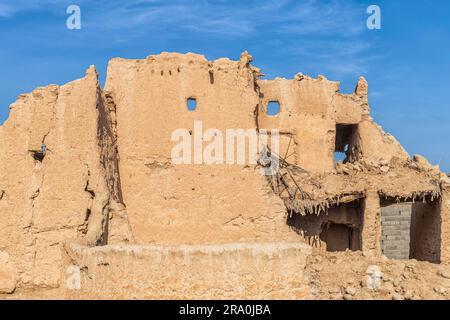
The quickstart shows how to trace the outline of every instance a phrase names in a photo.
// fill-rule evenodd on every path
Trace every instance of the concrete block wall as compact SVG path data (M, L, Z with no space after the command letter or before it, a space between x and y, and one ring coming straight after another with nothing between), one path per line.
M381 216L382 232L381 243L382 253L387 257L391 259L409 259L410 249L410 236L411 214L411 203L406 203L402 204L397 204L381 207Z

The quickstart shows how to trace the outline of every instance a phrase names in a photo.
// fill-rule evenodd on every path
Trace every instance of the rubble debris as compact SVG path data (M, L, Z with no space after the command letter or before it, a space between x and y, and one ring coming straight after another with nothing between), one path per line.
M260 70L252 65L253 57L244 51L236 62L224 57L210 62L202 55L163 52L140 60L112 59L109 63L104 90L99 86L97 70L91 65L84 77L61 86L51 85L20 96L11 106L9 118L0 128L0 152L0 209L2 216L0 223L0 294L10 297L91 298L208 298L215 297L272 299L392 299L449 298L447 265L450 261L450 178L420 155L410 157L397 140L372 121L368 99L368 84L364 77L359 78L353 94L341 94L338 82L319 75L316 79L298 72L293 79L278 78L266 80ZM280 165L273 175L261 175L261 164L231 161L212 165L204 163L177 165L172 161L173 131L182 128L191 136L199 119L208 127L225 133L227 129L252 130L261 134L272 129L279 131L279 151L269 149L270 158ZM404 241L405 232L410 234L409 257L402 251L401 259L391 259L397 248L387 250L381 240ZM385 202L395 205L408 202L412 208L407 216L397 212L389 219L381 217ZM64 286L66 270L80 270L82 290L70 290ZM275 101L280 105L278 114L267 114L268 104ZM195 97L197 106L191 110L186 107L189 99ZM398 223L410 218L410 227ZM398 240L395 225L403 229ZM203 147L204 140L195 142Z

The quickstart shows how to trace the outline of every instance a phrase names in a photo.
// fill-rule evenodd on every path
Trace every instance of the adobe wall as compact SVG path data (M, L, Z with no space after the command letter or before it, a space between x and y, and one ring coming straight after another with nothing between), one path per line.
M73 244L64 255L65 267L72 266L71 270L64 267L62 277L70 284L57 292L47 293L68 299L332 299L344 300L377 299L399 300L432 299L450 299L450 270L448 265L440 265L414 260L392 260L377 256L371 256L361 252L320 252L304 244L256 243L239 243L241 244L173 246L143 245L119 245L90 248ZM74 272L78 267L82 271L79 286L73 281ZM25 298L34 295L25 291L19 295Z
M310 292L308 275L304 271L311 248L305 244L257 243L239 243L241 244L174 246L140 245L118 246L110 246L90 248L79 246L73 246L67 258L67 264L81 268L81 280L79 289L69 286L63 293L65 298L76 299L310 299L312 296ZM70 282L70 273L67 278Z
M390 162L392 158L396 157L404 161L410 158L395 138L383 131L379 126L375 124L370 116L370 110L368 102L368 84L364 78L360 78L353 94L343 94L339 92L339 82L331 81L322 76L315 79L299 74L293 79L287 79L277 78L273 80L263 80L257 81L261 91L260 108L258 123L261 128L277 128L286 136L283 141L290 141L291 134L293 138L290 153L295 153L288 161L296 164L309 172L323 174L331 171L335 168L334 161L336 130L336 124L357 125L356 140L351 143L355 146L354 155L355 160L378 161L382 160ZM266 110L269 101L280 101L280 113L275 116L267 115ZM282 147L281 157L287 155ZM286 147L286 142L282 144Z
M447 178L445 182L442 182L442 186L443 190L441 198L440 207L441 205L440 212L440 216L441 230L440 228L441 250L440 254L441 256L441 262L450 264L450 180Z
M362 250L372 256L379 256L382 254L381 243L382 230L381 227L381 215L380 198L378 192L375 190L369 190L366 194L363 205L363 219L362 242Z
M251 57L244 52L239 62L223 59L209 62L201 55L164 53L144 60L114 59L110 61L105 92L113 98L116 106L118 144L122 190L133 233L138 243L191 244L296 240L296 235L287 228L285 221L285 209L281 200L274 195L256 165L221 164L207 165L174 164L171 159L171 150L179 142L170 140L175 129L186 128L195 136L194 120L202 121L203 131L212 128L218 129L225 135L225 129L256 129L255 111L259 102L255 81L257 71L249 65ZM186 100L191 97L197 98L197 108L194 112L187 109Z
M408 269L403 262L386 262L381 255L381 218L380 197L429 200L435 204L421 213L422 220L416 219L419 259L437 261L438 252L443 266L450 262L450 180L419 155L411 159L398 142L374 123L370 116L367 98L368 84L363 78L359 79L354 95L339 94L339 84L321 77L314 79L298 74L295 79L259 80L260 71L250 65L251 55L243 53L239 61L220 59L210 62L202 56L163 53L143 60L114 59L110 62L105 90L100 89L94 67L88 70L85 77L62 86L51 85L21 96L11 107L10 117L0 129L0 234L0 293L14 296L29 293L32 297L51 289L50 297L58 297L65 289L66 267L72 263L79 265L84 273L84 292L68 293L67 297L98 297L91 292L105 290L103 296L129 298L136 289L136 297L209 298L215 296L273 298L331 297L335 278L341 281L338 295L344 296L343 275L336 276L335 261L359 262L357 275L346 269L347 276L359 283L368 263L391 264L400 270ZM174 129L186 128L195 136L195 120L202 121L203 129L281 129L281 157L289 144L293 154L288 161L296 165L292 172L282 167L281 174L293 173L293 182L277 194L274 185L278 180L263 176L255 164L178 165L171 160L171 152L176 142L170 140ZM302 237L286 224L287 211L311 214L310 218L323 222L330 206L356 200L362 201L362 252L330 256L320 252L312 258L304 246ZM333 164L337 124L352 124L358 127L353 140L354 162ZM268 101L279 100L282 108L277 116L268 116L265 109ZM425 262L417 263L418 271L437 281L434 269ZM197 110L188 112L185 102L190 96L197 99ZM407 288L399 289L404 296L418 282L411 278ZM357 288L363 297L380 295ZM43 159L37 159L43 144L47 147ZM444 287L432 294L445 296ZM182 290L183 285L190 287L194 295ZM427 241L430 230L435 236L433 242ZM211 287L209 277L217 277L217 282ZM335 218L343 218L348 211L336 214ZM160 264L153 264L154 259L162 259ZM395 294L388 290L383 297Z
M60 286L61 245L68 241L80 241L92 245L103 243L109 204L116 198L107 186L105 171L109 171L111 177L117 174L113 166L107 169L100 163L101 156L112 143L111 129L109 120L100 121L102 117L106 117L95 69L90 67L83 79L76 80L60 87L55 85L36 89L32 93L23 95L11 106L10 117L0 128L0 211L2 216L0 226L0 292L11 292L18 288L54 288ZM42 161L34 160L34 154L41 152L43 142L47 148Z
M414 203L412 206L411 219L411 229L410 256L418 260L439 263L440 261L441 239L441 219L440 214L441 204L440 200L435 200L424 203L422 202Z
M278 78L274 80L262 80L258 82L261 93L261 111L258 118L258 124L260 128L271 129L280 129L281 133L288 133L294 136L295 145L291 145L289 153L295 152L293 158L287 159L296 163L306 170L314 172L325 172L333 169L334 138L335 126L332 103L333 97L338 90L338 83L328 81L324 78L319 80L308 78L300 80L290 80ZM280 113L274 117L265 113L268 102L276 100L280 102ZM280 151L285 157L284 147Z
M327 246L328 240L326 241L321 237L323 232L330 227L330 224L336 224L344 226L350 226L355 230L352 240L351 248L356 248L360 249L361 243L361 239L360 235L363 227L363 213L361 209L362 202L358 201L347 203L343 203L329 208L326 213L319 215L303 215L296 213L292 213L288 219L287 224L294 230L311 246L317 248L321 248L324 250L328 250ZM344 238L343 241L349 240Z

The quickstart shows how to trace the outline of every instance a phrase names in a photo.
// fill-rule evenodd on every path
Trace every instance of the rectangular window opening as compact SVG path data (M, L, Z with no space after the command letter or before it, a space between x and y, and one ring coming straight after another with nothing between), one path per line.
M197 107L197 102L196 98L188 98L187 101L187 107L189 111L195 111Z
M359 156L358 145L357 125L353 125L337 124L336 127L335 148L334 153L334 162L351 163L357 161Z
M45 156L44 152L40 151L36 151L32 152L32 154L33 158L37 161L42 162Z
M271 116L275 116L279 114L280 110L280 105L279 101L275 101L277 100L273 101L269 101L267 105L267 115Z

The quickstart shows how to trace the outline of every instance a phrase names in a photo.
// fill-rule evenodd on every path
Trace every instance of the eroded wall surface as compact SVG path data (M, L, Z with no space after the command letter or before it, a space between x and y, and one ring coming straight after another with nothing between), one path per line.
M440 262L441 248L441 216L440 218L441 200L423 203L415 203L412 205L411 222L411 233L410 256L418 260L424 260L434 262Z
M7 297L126 298L370 298L448 298L449 287L446 279L450 277L446 266L450 261L450 179L420 156L409 157L398 141L372 121L367 97L368 85L364 78L359 79L354 94L340 94L338 83L319 76L316 80L298 73L294 79L261 80L261 71L251 65L251 56L244 51L238 62L223 58L209 62L202 55L166 53L140 60L114 59L110 61L105 89L99 87L95 68L89 68L85 77L62 86L51 85L21 96L11 107L10 117L0 128L0 237L0 294ZM195 139L210 128L218 129L210 137L230 129L280 129L282 166L276 176L263 176L257 163L231 164L175 164L171 155L176 141L170 138L176 129L186 129L193 148L207 147L209 140ZM388 260L381 254L382 221L380 201L385 198L425 203L416 207L412 219L411 246L415 258L430 262L405 262ZM294 214L312 222L316 229L331 221L358 229L357 253L326 254L321 246L307 246L311 239L298 232L299 226L288 225L287 217ZM387 276L382 279L386 290L369 288L361 282L371 264L378 265ZM78 290L67 290L68 267L80 268L82 287ZM272 117L266 113L269 101L280 102L280 112ZM335 162L335 150L347 152L345 162ZM196 98L197 110L188 111L188 98ZM343 127L351 139L345 144L339 132ZM348 209L356 200L359 210ZM433 283L424 289L417 291L424 283ZM337 277L336 264L343 270ZM202 128L194 126L200 120Z
M53 288L60 287L61 247L64 242L77 241L92 245L106 243L105 233L109 206L117 197L109 189L105 178L108 170L113 177L116 173L114 167L107 168L101 162L102 154L106 152L113 139L110 135L110 121L101 121L101 113L105 118L101 93L99 88L95 69L89 68L85 77L60 87L54 85L37 89L31 93L20 96L17 102L12 105L9 119L0 128L0 187L1 191L0 210L2 217L0 224L0 252L3 260L0 264L0 286L3 292L11 292L18 288ZM43 158L37 161L34 156L42 152ZM46 147L43 155L43 143Z
M92 248L74 247L70 254L71 259L75 258L82 271L80 290L65 290L66 298L91 299L207 299L308 299L312 297L308 287L308 278L304 271L307 257L311 252L311 248L303 243L292 244L272 243L256 244L242 243L238 244L175 246L112 246Z
M288 151L289 155L294 153L290 159L306 170L316 172L323 172L332 170L333 166L334 140L334 134L335 128L333 99L338 89L338 83L332 82L325 79L316 79L306 78L290 80L278 78L274 80L264 80L259 82L262 97L261 102L261 111L258 118L258 124L260 128L273 129L279 129L283 135L293 136L293 142ZM280 113L276 116L270 116L264 112L268 102L273 100L280 101ZM286 154L282 148L280 152L282 157Z

